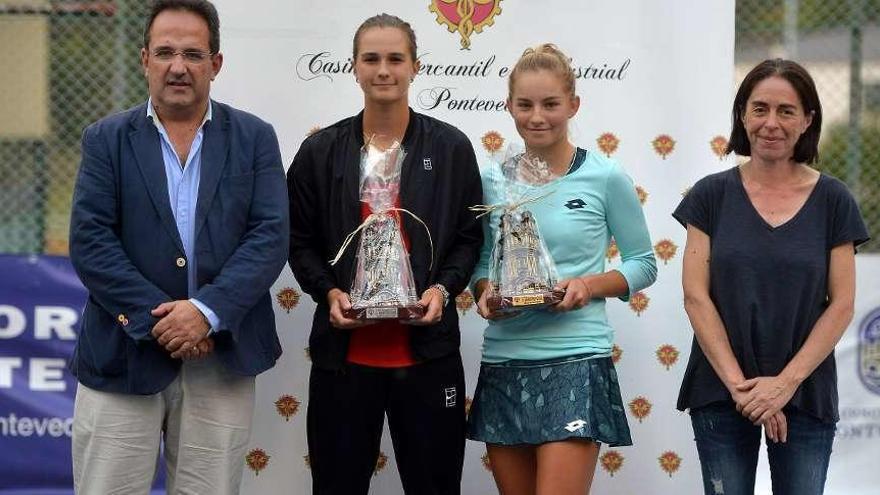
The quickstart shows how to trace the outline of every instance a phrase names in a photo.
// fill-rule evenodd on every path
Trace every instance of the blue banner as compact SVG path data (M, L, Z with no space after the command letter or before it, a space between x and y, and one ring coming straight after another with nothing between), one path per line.
M32 257L0 255L0 447L0 493L45 493L53 489L72 490L72 475L70 447L73 406L76 382L65 366L75 344L81 312L87 293L79 281L67 258L39 256Z
M66 257L0 255L0 495L73 495L71 447L73 406L77 382L67 369L67 362L72 353L79 329L81 312L88 295ZM163 486L164 470L160 470L156 485ZM160 488L152 494L165 493Z

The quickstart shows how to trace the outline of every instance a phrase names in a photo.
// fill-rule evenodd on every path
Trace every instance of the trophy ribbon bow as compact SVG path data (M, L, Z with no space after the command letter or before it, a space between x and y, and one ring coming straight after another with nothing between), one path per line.
M407 214L420 223L424 227L427 234L430 246L431 258L429 266L430 271L433 266L433 241L429 230L427 226L418 216L406 209L400 208L390 208L370 214L355 230L348 234L336 255L330 262L330 266L334 266L341 258L351 243L359 232L381 218L382 215L388 212L402 212Z
M515 203L500 203L489 205L484 205L482 204L469 207L469 210L476 212L481 212L475 217L478 218L498 210L513 211L527 204L533 203L543 199L553 194L556 190L552 190L542 195L524 199Z

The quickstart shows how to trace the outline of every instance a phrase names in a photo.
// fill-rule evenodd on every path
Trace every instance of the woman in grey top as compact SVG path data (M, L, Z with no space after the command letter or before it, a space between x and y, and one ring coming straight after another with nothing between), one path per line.
M822 494L838 415L836 373L833 350L852 319L855 287L854 248L869 238L854 199L841 182L810 167L816 160L822 115L816 88L807 71L795 62L778 59L760 63L744 78L733 103L733 127L727 151L750 157L744 164L703 178L692 188L672 215L688 229L683 274L685 307L696 335L679 397L678 409L690 409L706 494L753 495L761 429L768 438L768 453L774 494Z

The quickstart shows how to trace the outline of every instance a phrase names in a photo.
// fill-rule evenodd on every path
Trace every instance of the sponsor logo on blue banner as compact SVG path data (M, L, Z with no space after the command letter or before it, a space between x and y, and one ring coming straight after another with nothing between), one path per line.
M859 343L858 362L860 379L867 388L876 394L880 394L880 306L871 311L868 315L862 322L859 329Z

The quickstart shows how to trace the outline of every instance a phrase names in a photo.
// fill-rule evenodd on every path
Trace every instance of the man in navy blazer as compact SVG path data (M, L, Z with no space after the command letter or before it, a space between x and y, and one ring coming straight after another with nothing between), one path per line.
M164 440L168 493L237 493L253 414L254 376L272 367L281 353L269 290L286 262L289 238L288 203L284 171L275 133L270 125L249 114L209 99L210 84L223 65L219 47L219 20L214 6L206 0L159 0L154 3L145 32L141 56L150 96L146 103L101 120L85 129L82 142L82 159L74 192L70 236L70 259L89 293L71 369L78 381L73 433L74 482L77 493L147 493L154 477L160 444Z

